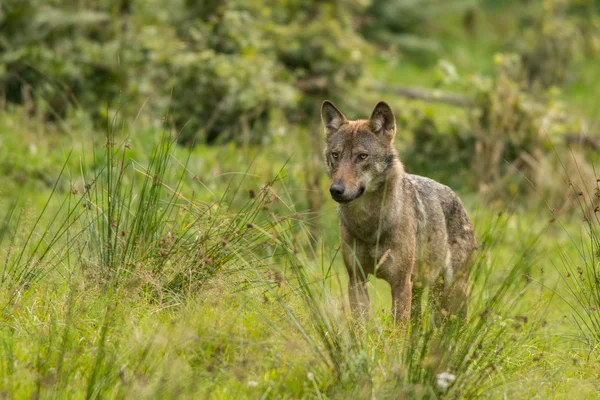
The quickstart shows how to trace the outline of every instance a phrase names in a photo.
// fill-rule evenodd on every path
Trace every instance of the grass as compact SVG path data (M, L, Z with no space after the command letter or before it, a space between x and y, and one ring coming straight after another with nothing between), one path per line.
M75 117L61 122L60 132L16 110L0 114L0 241L0 397L13 398L343 398L594 398L600 389L598 355L600 294L598 274L597 192L560 184L571 172L556 159L557 171L544 171L560 191L571 192L577 206L553 213L541 198L534 201L517 193L511 201L488 203L466 185L455 184L474 222L479 246L471 277L470 320L466 325L451 320L435 325L427 308L423 320L406 328L392 324L390 287L383 281L370 279L371 317L367 322L354 320L348 313L346 273L340 255L335 204L327 198L319 215L307 213L306 160L310 148L307 128L297 127L273 138L267 146L174 147L169 130L141 129L125 121L120 129L99 135ZM447 26L461 26L456 20L442 25L441 57L455 64L460 75L490 71L506 18L484 15L481 23L489 27L470 41ZM439 83L435 67L416 66L403 59L376 57L370 66L370 77L390 83L434 87ZM596 105L590 100L597 72L592 59L581 69L581 81L567 84L560 97L585 117L594 117ZM465 117L452 107L391 99L399 107L424 111L444 123ZM368 92L361 101L375 103L381 95ZM397 141L403 157L407 148L401 132ZM443 180L450 172L432 170L432 177ZM322 228L317 241L313 236L317 222ZM321 179L321 193L326 193L326 179Z
M201 147L190 152L177 148L159 132L113 132L77 149L57 168L62 177L24 204L16 201L18 193L3 198L7 205L1 234L4 272L0 291L1 323L0 392L7 397L146 398L320 398L475 397L557 397L577 389L583 399L598 390L594 329L597 319L581 295L592 286L592 280L564 280L581 253L595 248L574 239L582 222L566 217L557 225L544 208L511 214L478 205L476 196L464 196L476 226L480 248L472 277L471 320L467 326L451 323L436 327L427 317L407 332L391 323L389 289L384 282L371 280L372 318L364 325L348 317L345 288L347 279L337 251L338 235L330 231L314 244L310 237L311 214L301 214L303 171L285 151L288 138L273 143L274 152ZM326 227L335 227L334 205L327 201L322 221ZM584 258L586 274L593 274L594 257ZM48 147L47 152L65 155L61 147ZM204 179L198 172L209 170L215 178ZM582 237L596 231L588 227ZM36 193L29 186L22 193Z

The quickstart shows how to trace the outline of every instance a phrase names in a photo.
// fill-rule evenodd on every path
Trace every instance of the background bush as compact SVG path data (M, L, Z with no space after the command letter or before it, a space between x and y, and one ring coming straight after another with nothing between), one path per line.
M196 140L212 142L216 140L262 141L269 127L269 116L278 110L290 110L306 95L332 96L358 79L362 70L365 44L354 28L353 16L365 6L359 1L225 1L214 2L174 1L166 8L163 2L154 0L57 1L11 0L3 5L0 40L0 91L7 102L28 105L30 113L39 112L47 119L64 118L70 107L83 107L99 125L106 122L108 110L122 107L134 116L143 102L159 116L169 111L180 132L180 142L190 144Z

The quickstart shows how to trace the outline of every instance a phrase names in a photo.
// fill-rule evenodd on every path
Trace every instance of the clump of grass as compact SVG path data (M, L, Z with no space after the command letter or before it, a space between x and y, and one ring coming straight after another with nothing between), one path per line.
M562 245L558 252L559 260L553 262L567 291L567 295L563 299L571 310L571 319L578 332L577 339L586 344L588 351L588 358L600 348L600 269L599 265L600 255L600 236L599 232L600 222L600 180L596 179L593 183L589 181L589 174L584 174L583 166L579 166L582 161L577 159L576 154L572 152L572 159L577 169L578 182L568 178L569 174L564 162L560 161L563 171L567 177L566 182L568 191L578 207L581 220L581 230L579 234L571 233L565 229L575 250L574 253Z
M60 201L55 211L51 211L51 205L55 197L59 181L64 174L67 163L66 161L42 210L35 220L29 231L24 230L25 211L15 203L9 206L4 219L0 236L0 246L4 245L5 238L10 234L10 240L4 247L4 257L1 269L0 286L3 293L1 305L3 309L11 305L15 298L25 290L46 277L57 266L63 264L68 257L68 242L69 234L79 215L72 199L67 197ZM49 217L48 222L43 225L43 217Z
M25 211L16 204L8 208L0 232L0 244L5 255L1 268L0 298L2 310L0 325L3 347L1 387L16 378L15 365L27 358L34 367L36 376L26 388L14 386L9 393L47 395L63 393L73 384L84 398L99 398L115 392L126 393L127 382L123 377L120 353L125 349L119 333L125 324L122 318L127 298L144 298L146 302L162 308L180 306L200 293L205 283L217 274L232 274L249 267L256 271L265 271L280 253L276 235L265 208L274 201L272 187L278 178L253 191L239 210L232 211L233 198L240 193L241 183L232 181L223 196L209 203L195 200L191 184L199 180L174 155L174 142L166 132L154 147L146 161L131 158L127 138L117 143L117 135L109 130L103 146L94 149L90 162L83 153L78 178L64 184L68 171L66 163L45 206L28 229L23 222ZM35 327L38 339L37 349L24 350L15 345L19 332L14 321L31 305L43 304L48 308L41 313L47 317ZM126 368L160 375L147 360L152 344L151 339L133 364ZM102 294L92 310L80 310L79 300L86 292ZM61 303L44 304L52 293L64 291L68 294ZM92 326L86 326L74 316L78 313L85 313ZM60 187L71 187L68 192L60 192ZM87 365L85 372L76 365Z
M0 236L0 241L10 237L0 279L0 285L13 288L9 300L21 290L44 278L52 271L58 268L63 275L75 257L88 278L110 284L126 281L131 284L145 284L151 291L189 293L196 289L207 279L230 264L243 251L250 254L263 246L270 238L256 220L262 207L269 201L269 185L248 201L238 213L230 214L225 196L209 204L194 200L185 194L184 181L193 179L184 166L173 158L173 142L168 135L163 135L149 157L146 165L128 156L129 145L126 139L116 146L114 133L109 130L102 153L93 152L93 160L88 165L82 157L80 181L71 182L72 192L63 194L56 205L57 188L64 178L66 162L45 205L27 234L22 237L23 208L19 212L17 205L9 206Z

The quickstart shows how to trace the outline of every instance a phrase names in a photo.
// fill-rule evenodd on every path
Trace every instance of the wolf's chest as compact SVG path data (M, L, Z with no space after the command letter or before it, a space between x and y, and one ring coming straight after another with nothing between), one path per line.
M372 205L357 205L351 208L340 209L340 219L345 228L355 237L366 243L376 243L381 236L390 231L396 229L395 225L398 223L397 218L379 207L375 207Z

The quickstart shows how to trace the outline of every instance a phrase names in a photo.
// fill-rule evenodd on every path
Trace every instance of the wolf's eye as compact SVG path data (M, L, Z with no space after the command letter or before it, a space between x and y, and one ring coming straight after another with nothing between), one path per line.
M369 155L365 153L361 153L360 155L359 153L359 158L362 160L366 159L368 156Z
M339 155L339 153L337 152L332 152L331 154L332 158L337 159L338 159Z

